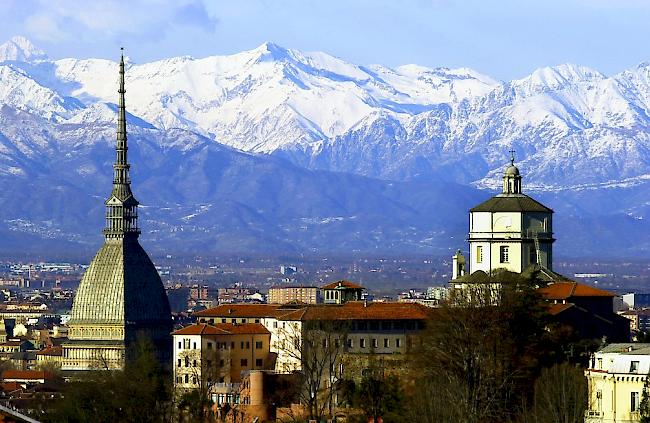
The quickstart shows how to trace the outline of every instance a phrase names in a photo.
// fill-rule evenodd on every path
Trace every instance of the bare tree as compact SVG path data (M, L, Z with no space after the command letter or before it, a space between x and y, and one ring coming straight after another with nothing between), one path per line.
M416 354L416 368L412 378L417 386L410 399L416 403L409 410L417 410L418 415L413 417L422 422L459 422L464 423L501 422L513 419L521 402L530 391L538 368L537 343L544 338L545 324L541 316L546 315L531 283L509 274L504 274L497 280L490 279L484 284L473 285L470 295L456 297L453 304L440 307L428 323L421 348Z
M211 409L212 399L212 388L215 383L222 379L224 369L220 368L219 361L221 356L217 341L213 343L215 348L207 349L184 350L179 356L181 362L179 368L177 364L177 374L185 382L185 376L192 387L190 388L184 387L176 389L176 396L179 407L184 412L184 416L191 421L198 422L211 421L214 417Z
M588 402L587 382L582 369L568 363L562 363L543 370L535 383L534 402L534 408L527 421L531 423L583 423L584 415Z
M303 321L299 324L289 324L279 334L279 349L281 354L293 361L299 363L299 384L298 397L301 403L306 409L309 419L321 420L326 414L331 416L333 412L335 390L339 382L341 360L346 347L347 333L347 325L339 322L326 320ZM302 416L291 416L294 421L301 420Z

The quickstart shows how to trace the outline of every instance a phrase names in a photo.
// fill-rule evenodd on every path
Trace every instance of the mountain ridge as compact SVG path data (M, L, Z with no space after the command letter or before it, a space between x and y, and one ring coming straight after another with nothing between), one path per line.
M213 251L231 248L250 250L282 248L321 251L451 251L464 245L467 208L495 192L512 147L524 176L524 185L558 211L558 227L573 239L559 250L596 254L600 245L618 246L625 254L644 254L650 247L638 234L647 235L650 208L644 198L650 186L650 66L646 62L610 77L578 64L541 68L525 78L501 83L468 68L450 69L405 65L393 68L376 65L355 65L325 53L306 53L267 43L255 49L229 56L212 56L196 59L185 55L140 65L127 60L127 104L130 139L133 143L135 176L145 157L143 215L153 230L142 237L163 247L179 245ZM0 199L7 205L0 216L0 232L64 240L81 245L100 232L104 190L110 182L110 160L115 131L116 63L105 59L51 59L26 40L0 47L0 103ZM74 201L55 200L56 207L48 207L49 190ZM600 233L581 233L593 225L601 225ZM620 240L620 228L636 232Z

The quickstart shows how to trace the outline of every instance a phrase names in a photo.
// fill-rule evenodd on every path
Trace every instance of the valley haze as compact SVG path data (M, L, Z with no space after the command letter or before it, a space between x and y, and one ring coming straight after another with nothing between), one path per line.
M523 175L524 190L555 210L556 251L559 256L640 257L650 250L648 223L650 183L650 64L646 63L610 76L573 63L539 69L523 79L502 82L468 68L452 69L408 65L392 68L379 65L355 65L325 53L307 53L267 43L236 55L195 58L184 56L143 64L128 60L126 73L128 124L133 183L142 204L142 240L152 252L358 252L450 255L456 248L466 249L467 209L496 194L512 148ZM102 242L103 204L112 175L117 96L116 62L100 59L50 59L24 37L13 37L0 48L0 252L43 251L53 247L79 251L92 250Z

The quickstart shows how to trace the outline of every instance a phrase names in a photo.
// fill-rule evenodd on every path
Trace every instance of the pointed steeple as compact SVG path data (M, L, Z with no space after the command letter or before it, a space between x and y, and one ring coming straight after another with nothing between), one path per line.
M114 171L113 186L112 192L106 202L106 226L103 232L106 238L122 238L129 235L137 238L140 233L137 222L137 212L138 202L131 191L129 173L130 167L127 156L128 149L126 125L125 88L125 71L123 47L119 67L119 88L118 115L116 149L116 159L113 167Z

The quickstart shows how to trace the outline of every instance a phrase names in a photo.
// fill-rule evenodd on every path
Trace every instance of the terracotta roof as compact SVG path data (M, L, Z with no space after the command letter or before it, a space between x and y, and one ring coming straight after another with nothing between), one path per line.
M538 291L544 298L552 300L567 299L571 297L614 297L615 295L611 292L575 282L557 282L538 289Z
M26 370L7 370L2 372L2 380L11 379L24 379L28 380L45 379L54 379L55 375L52 373L44 371Z
M276 315L276 310L281 307L279 304L225 304L215 307L197 312L192 315L202 317L229 317L236 318L259 317L272 317Z
M364 287L353 282L345 280L340 280L338 281L332 282L321 287L321 289L334 289L338 288L355 289L364 289Z
M366 307L365 302L357 301L340 304L301 305L292 307L273 304L245 304L223 305L197 313L198 317L230 318L263 317L272 317L281 320L384 320L394 319L398 320L427 319L429 308L420 304L415 303L369 302ZM217 327L228 324L216 324L211 326ZM236 326L245 326L245 324L237 324Z
M524 194L499 194L471 209L470 212L542 212L553 213L553 210Z
M238 324L221 323L217 324L207 324L201 323L199 324L194 324L180 329L172 333L172 335L223 335L246 334L270 334L270 332L262 325L258 323Z
M37 352L36 354L38 355L47 356L62 356L62 346L53 346L46 348Z
M570 304L554 304L550 305L548 312L552 315L554 316L559 314L565 311L570 308L574 307L574 305L569 303Z
M371 302L367 303L359 301L349 302L340 305L332 304L312 305L277 318L280 320L385 320L424 320L428 318L431 309L423 305L416 303L376 302Z
M17 382L6 382L0 384L0 389L5 392L11 392L22 389L22 386Z

